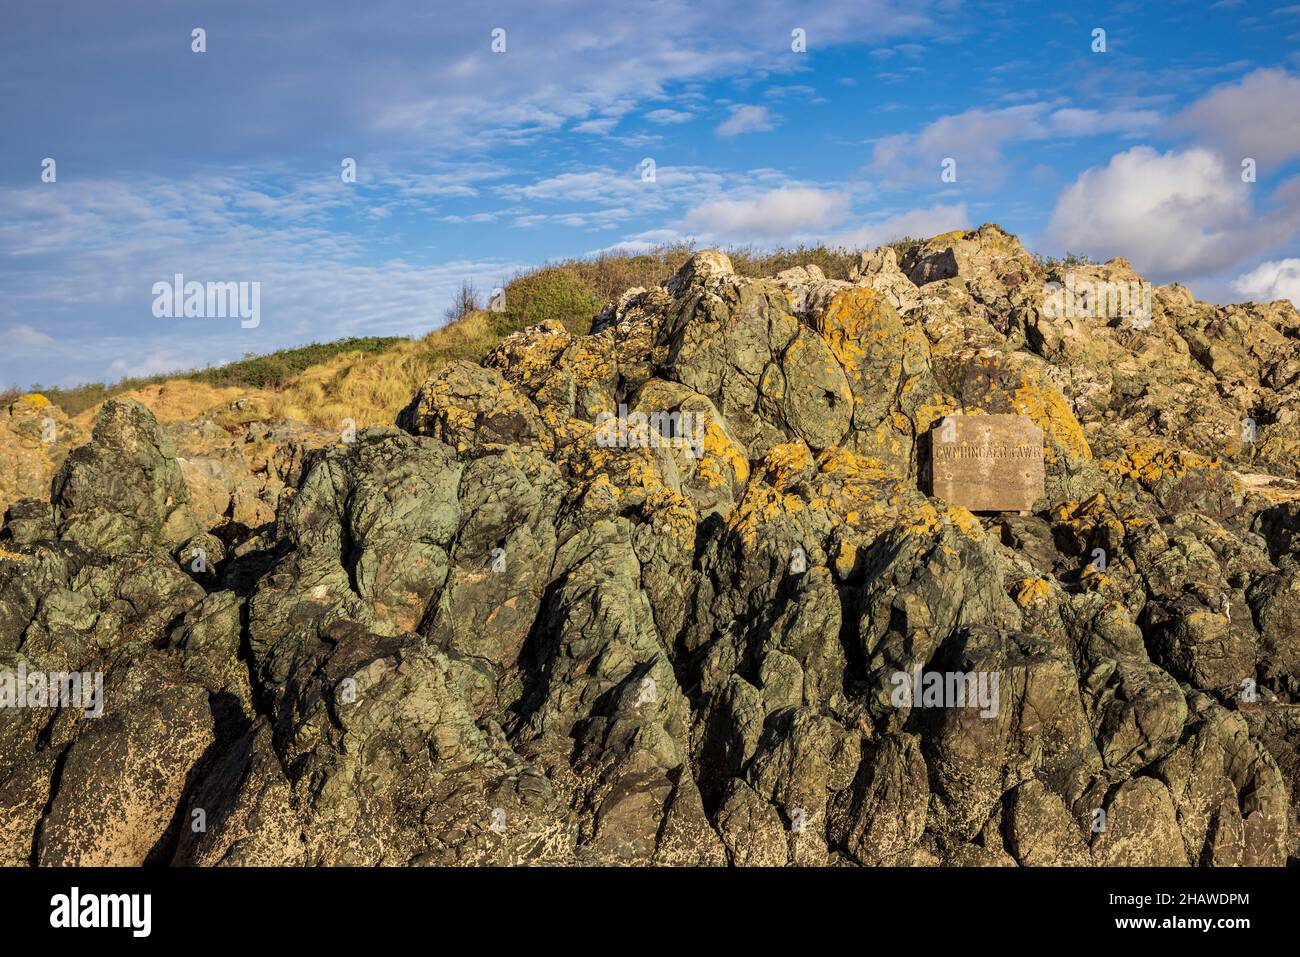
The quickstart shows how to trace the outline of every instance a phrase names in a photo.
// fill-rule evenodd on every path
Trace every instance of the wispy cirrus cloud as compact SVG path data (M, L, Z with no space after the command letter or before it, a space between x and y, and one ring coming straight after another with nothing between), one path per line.
M646 113L645 118L654 123L662 125L680 124L688 122L694 118L692 113L668 108L661 108Z
M917 132L890 135L875 141L869 169L889 179L902 182L937 181L943 159L955 159L959 181L970 181L987 188L998 187L1010 171L1005 158L1005 149L1013 143L1105 134L1133 135L1153 128L1161 121L1158 113L1149 110L1119 109L1106 111L1033 103L993 109L977 108L939 118Z
M832 245L848 248L870 248L905 238L930 237L957 229L974 227L965 203L938 203L924 208L910 209L867 218L861 224L826 235L825 241Z
M730 116L715 128L715 132L720 136L729 138L748 133L770 131L776 127L776 119L767 107L759 105L735 105L731 108Z
M12 346L6 361L22 360L31 377L62 384L145 370L163 371L164 361L183 368L236 359L248 351L264 352L290 345L354 335L423 333L437 324L441 309L464 277L488 287L523 265L511 260L419 262L388 248L382 234L366 234L366 199L341 188L288 187L219 175L180 182L151 178L136 184L90 180L43 191L0 189L0 282L8 292L0 306L0 325ZM262 322L256 329L242 330L237 322L215 319L156 319L152 314L153 284L179 274L196 281L244 281L261 283ZM350 217L352 232L336 229L339 215ZM8 367L2 381L14 384L19 378ZM34 315L44 317L40 329L25 318Z
M31 4L6 15L5 59L13 75L40 76L41 95L0 100L0 125L21 139L40 129L47 148L67 153L90 138L101 156L237 156L256 163L284 153L285 143L380 143L386 148L435 146L463 154L499 143L525 143L573 124L601 134L636 103L660 96L668 85L753 73L780 74L801 68L789 45L793 14L781 0L724 0L708 5L669 0L641 13L624 5L578 0L560 6L513 2L487 9L471 0L448 0L434 8L397 0L373 0L362 8L341 0L317 0L270 6L249 0L199 1L180 9L165 0L145 0L123 9L85 0L66 10ZM943 33L943 4L894 0L846 0L798 11L813 48ZM178 113L205 118L203 123L163 128L149 119ZM207 31L209 52L197 56L190 51L190 29L199 22ZM64 101L83 104L77 116L48 107ZM131 71L119 70L122 57L130 57ZM505 31L495 49L493 30ZM111 85L96 78L116 73Z
M714 241L744 242L750 240L770 240L774 238L796 238L802 234L823 230L843 220L849 211L850 197L846 192L803 187L783 187L743 198L722 198L703 203L688 211L681 222L681 230Z

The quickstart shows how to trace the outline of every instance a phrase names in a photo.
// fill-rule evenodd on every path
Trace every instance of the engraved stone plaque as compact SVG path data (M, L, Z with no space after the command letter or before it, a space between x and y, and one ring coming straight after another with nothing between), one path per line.
M989 414L985 415L950 415L939 421L931 432L931 494L951 504L962 506L972 511L1029 511L1045 494L1045 471L1043 453L1043 432L1028 416L1014 414Z

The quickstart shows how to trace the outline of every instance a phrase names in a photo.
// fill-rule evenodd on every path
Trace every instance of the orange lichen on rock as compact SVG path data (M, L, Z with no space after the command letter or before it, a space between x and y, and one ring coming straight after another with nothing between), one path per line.
M1153 481L1169 475L1177 477L1193 469L1205 468L1216 469L1221 467L1221 461L1217 458L1206 457L1187 450L1172 448L1155 440L1142 440L1128 446L1119 458L1102 462L1103 469L1131 478Z
M1080 582L1092 590L1100 592L1113 587L1117 584L1115 579L1106 573L1099 570L1090 562L1083 570L1080 576Z
M1069 454L1083 458L1091 458L1091 452L1082 428L1065 398L1058 390L1047 385L1034 383L1025 378L1011 396L1011 403L1016 412L1027 416ZM1051 461L1050 447L1045 453Z
M649 522L656 530L664 532L675 546L685 549L693 547L699 516L697 511L686 497L672 489L664 487L648 495L642 509Z
M757 544L759 529L784 515L803 511L806 505L799 496L781 492L763 483L751 483L740 503L727 517L728 527L740 536L746 546L752 547Z
M966 536L976 540L982 539L984 535L984 528L978 517L964 507L955 505L947 507L942 514L944 518Z
M525 385L545 375L553 366L556 360L573 338L563 324L550 320L510 335L485 359L485 365L502 369L508 379L517 384Z
M721 488L734 481L737 486L742 486L749 480L750 466L745 449L731 439L718 421L710 416L705 425L696 474L709 488Z
M1051 584L1046 580L1039 578L1024 579L1016 584L1013 596L1019 606L1026 609L1040 605L1046 602L1050 594Z
M575 382L579 385L606 381L612 378L617 370L617 364L611 350L598 340L591 337L576 339L564 358L572 373Z
M889 343L901 344L902 324L895 310L876 290L866 287L858 287L838 293L816 319L815 328L845 371L856 369L873 349Z
M807 474L813 466L812 452L802 440L775 445L768 449L763 461L764 480L778 489L788 488L796 478Z
M558 452L556 458L573 476L577 482L594 484L606 482L621 495L632 493L641 500L665 487L662 474L651 449L637 447L603 447L596 443L592 435L571 444Z

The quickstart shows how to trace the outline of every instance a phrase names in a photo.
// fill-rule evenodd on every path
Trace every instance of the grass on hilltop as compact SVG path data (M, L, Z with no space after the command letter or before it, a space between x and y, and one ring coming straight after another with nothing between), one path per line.
M69 388L33 386L30 390L11 390L0 395L0 400L7 403L23 391L42 394L70 416L75 416L114 395L135 391L176 379L206 384L218 388L280 389L305 370L344 354L374 354L386 351L402 340L398 337L345 338L331 343L316 343L259 356L247 355L244 359L219 366L144 377L125 378L114 384L92 383Z

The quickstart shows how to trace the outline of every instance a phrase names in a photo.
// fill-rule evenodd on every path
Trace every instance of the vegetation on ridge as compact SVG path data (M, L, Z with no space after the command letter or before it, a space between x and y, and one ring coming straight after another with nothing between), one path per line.
M482 358L511 333L550 320L561 322L573 333L586 334L594 317L627 288L656 286L675 274L697 249L681 242L637 252L609 252L592 257L566 259L521 272L505 282L505 309L495 313L471 283L465 282L447 315L447 322L417 340L400 337L358 337L285 349L219 366L68 387L0 390L0 408L29 391L42 394L71 417L82 416L113 396L131 394L149 404L164 392L173 398L177 419L202 413L204 406L227 399L229 390L253 393L245 408L225 418L286 417L333 429L341 418L352 418L360 425L389 423L425 378L448 360ZM861 251L844 247L801 245L764 251L747 246L726 249L738 274L752 277L767 276L795 266L817 265L829 279L845 279ZM920 240L906 239L891 244L900 257ZM174 417L154 409L162 418Z

